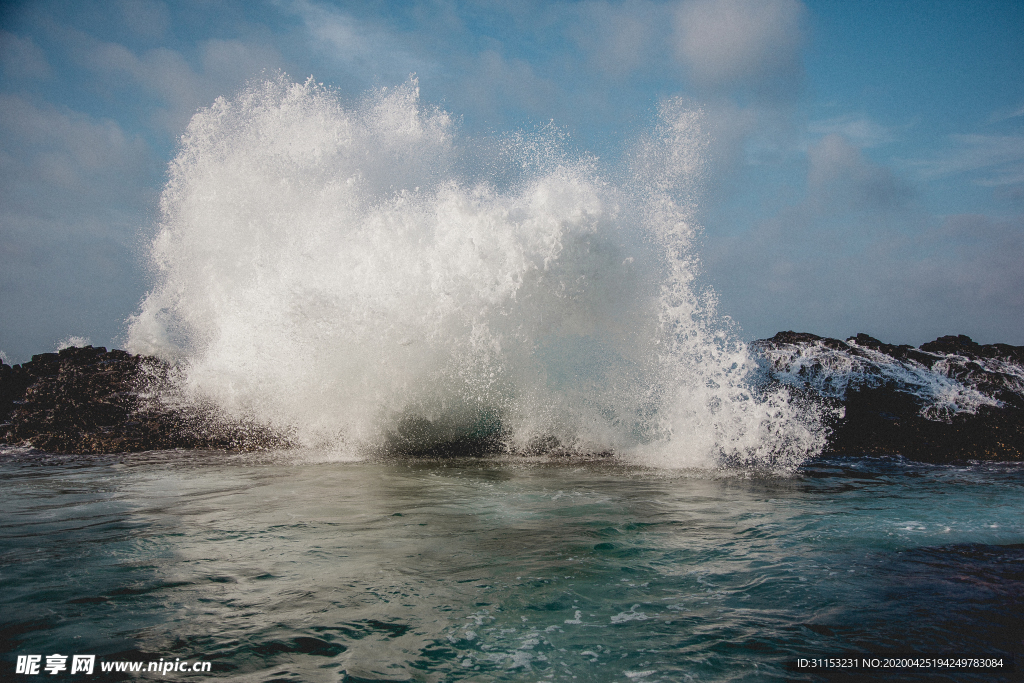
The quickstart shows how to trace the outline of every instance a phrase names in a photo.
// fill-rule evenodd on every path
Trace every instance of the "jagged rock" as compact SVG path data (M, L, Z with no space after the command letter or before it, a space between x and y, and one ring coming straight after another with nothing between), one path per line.
M762 357L769 382L787 383L805 400L808 396L839 409L843 416L834 422L827 452L839 454L891 454L938 464L983 460L1024 461L1024 348L1005 344L979 345L963 335L942 337L920 347L887 344L862 333L842 341L806 333L782 332L769 339L752 342L752 349ZM228 420L212 406L181 402L171 406L161 400L162 391L173 386L170 367L156 359L103 348L84 347L37 355L19 367L0 364L0 443L28 445L53 453L108 453L179 448L246 450L288 446L288 439L260 425Z
M921 350L932 353L960 355L968 358L1001 359L1011 361L1017 364L1024 365L1024 347L1004 344L979 345L969 337L964 335L951 336L941 337L932 342L920 345Z
M957 463L975 460L1024 461L1024 348L1002 344L980 345L964 335L943 337L919 347L887 344L862 333L843 341L804 333L782 332L769 339L753 342L752 347L763 356L771 379L817 394L822 400L842 409L843 416L833 424L827 452L839 454L889 454L932 463Z
M157 359L129 354L124 351L87 346L63 349L59 352L35 355L30 362L14 366L0 365L0 442L15 445L29 445L51 453L110 453L179 448L210 448L236 450L249 450L284 445L285 440L259 425L231 423L209 406L167 407L153 393L154 387L166 381L168 367Z

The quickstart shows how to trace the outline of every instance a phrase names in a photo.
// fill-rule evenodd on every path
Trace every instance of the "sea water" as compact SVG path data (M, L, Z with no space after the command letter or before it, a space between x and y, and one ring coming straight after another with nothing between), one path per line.
M3 680L39 680L13 674L16 655L93 654L101 662L210 661L210 673L129 674L43 675L49 680L425 681L633 681L834 680L837 674L795 669L799 658L986 655L1004 657L1003 671L856 671L839 680L1015 680L1008 662L1024 636L1024 518L1020 515L1024 473L1013 465L930 466L889 459L813 460L788 477L753 477L721 472L651 469L598 460L508 458L331 462L316 454L290 451L245 457L206 452L167 452L86 458L7 449L0 464L0 583Z

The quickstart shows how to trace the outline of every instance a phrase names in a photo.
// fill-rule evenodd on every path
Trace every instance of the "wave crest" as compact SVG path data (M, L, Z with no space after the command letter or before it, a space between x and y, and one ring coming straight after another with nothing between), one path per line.
M614 453L649 465L714 466L727 462L789 469L825 445L819 410L794 404L785 388L766 388L746 347L716 313L713 293L695 289L694 212L705 146L699 115L672 101L663 105L659 124L619 166L568 152L555 129L478 141L461 135L448 113L421 105L416 80L369 94L353 107L316 82L292 83L284 76L259 83L196 114L183 137L161 200L161 219L151 252L157 283L129 324L129 349L175 361L177 400L212 401L226 412L289 433L298 442L355 454L425 451L468 441L513 451L545 449Z

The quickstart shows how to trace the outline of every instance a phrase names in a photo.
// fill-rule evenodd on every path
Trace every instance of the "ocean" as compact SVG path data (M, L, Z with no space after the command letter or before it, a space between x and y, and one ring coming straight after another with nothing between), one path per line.
M288 451L250 455L182 451L82 458L7 449L2 458L0 582L5 680L40 680L13 674L16 655L96 655L94 675L42 672L46 680L478 681L1015 680L1012 661L1024 638L1024 521L1020 514L1024 471L1009 465L931 466L884 458L813 460L786 477L628 467L610 459L534 459L494 456L471 459L335 462L323 454ZM801 670L799 660L893 658L917 657L920 668ZM210 672L103 673L101 663L211 662ZM937 669L937 659L998 658L1000 667Z

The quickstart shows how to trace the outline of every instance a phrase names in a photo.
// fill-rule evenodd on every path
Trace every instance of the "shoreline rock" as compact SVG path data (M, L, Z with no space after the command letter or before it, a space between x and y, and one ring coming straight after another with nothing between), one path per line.
M840 410L824 454L873 455L900 455L912 460L941 464L975 461L1024 461L1024 347L1002 344L980 345L964 335L942 337L919 347L887 344L862 333L844 340L788 331L750 344L760 358L769 382L788 385L801 394ZM158 359L87 345L36 355L27 363L11 366L0 363L0 444L32 447L55 454L95 454L183 448L247 451L289 447L289 439L260 425L229 420L210 405L169 406L159 398L160 388L170 386L170 367ZM463 453L462 447L443 450Z
M32 447L55 454L97 454L180 448L215 449L246 451L287 445L286 440L257 425L232 423L222 418L210 407L171 408L161 403L152 390L167 378L168 366L156 358L133 355L125 351L86 346L66 348L58 352L35 355L30 362L14 366L0 365L0 443Z
M771 338L751 343L767 364L767 371L772 380L818 394L823 400L843 409L843 416L834 422L825 454L870 455L900 455L912 460L938 464L952 464L973 461L1024 461L1024 347L1003 344L979 345L965 335L945 336L917 347L887 344L862 333L843 341L806 333L780 332Z

